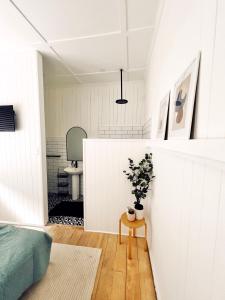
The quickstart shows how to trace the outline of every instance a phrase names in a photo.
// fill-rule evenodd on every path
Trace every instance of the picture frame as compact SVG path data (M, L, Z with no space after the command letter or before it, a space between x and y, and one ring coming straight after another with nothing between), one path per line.
M161 101L160 103L158 115L157 128L156 137L157 139L164 140L166 137L166 133L168 117L169 106L170 98L170 93L169 91Z
M170 103L169 124L169 128L168 139L188 139L190 138L193 115L195 100L197 85L199 68L200 58L200 52L181 76L176 83L173 90L171 97Z

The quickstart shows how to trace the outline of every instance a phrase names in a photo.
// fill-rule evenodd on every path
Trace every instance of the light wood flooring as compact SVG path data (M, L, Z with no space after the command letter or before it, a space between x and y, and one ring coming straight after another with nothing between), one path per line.
M73 226L61 225L46 225L47 232L53 237L53 241L57 243L71 244L75 245L93 247L102 248L102 253L97 275L95 285L92 296L92 300L121 300L125 299L140 300L156 300L155 292L151 268L149 259L148 252L144 251L144 238L132 238L132 258L130 261L127 257L127 237L123 236L121 246L118 242L118 236L116 235L90 232L86 232L81 228Z

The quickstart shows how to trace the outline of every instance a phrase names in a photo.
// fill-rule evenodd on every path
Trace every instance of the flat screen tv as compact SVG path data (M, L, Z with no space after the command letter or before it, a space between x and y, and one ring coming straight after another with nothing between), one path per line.
M13 109L13 105L3 105L5 106L0 106L0 131L15 131L15 114Z

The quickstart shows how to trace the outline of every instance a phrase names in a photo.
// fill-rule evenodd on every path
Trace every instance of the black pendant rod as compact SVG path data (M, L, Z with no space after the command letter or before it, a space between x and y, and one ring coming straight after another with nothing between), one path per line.
M123 99L123 92L122 79L122 74L123 70L121 69L120 68L121 78L121 99Z
M123 88L122 75L123 69L120 69L120 75L121 79L120 77L121 89L121 98L116 100L115 102L118 104L124 104L128 103L128 100L124 99L123 98Z

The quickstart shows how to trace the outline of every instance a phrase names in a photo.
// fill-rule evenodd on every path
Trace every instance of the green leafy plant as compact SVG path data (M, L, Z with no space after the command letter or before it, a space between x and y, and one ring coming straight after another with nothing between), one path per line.
M142 199L146 198L147 192L148 192L150 183L155 177L153 174L153 172L152 153L148 154L145 154L145 157L137 164L135 164L133 160L130 158L128 158L129 162L129 167L130 171L123 171L127 177L127 178L132 184L132 194L134 194L136 198L135 204L135 208L140 210L143 209L143 205L140 203Z

